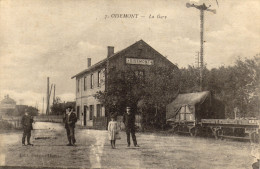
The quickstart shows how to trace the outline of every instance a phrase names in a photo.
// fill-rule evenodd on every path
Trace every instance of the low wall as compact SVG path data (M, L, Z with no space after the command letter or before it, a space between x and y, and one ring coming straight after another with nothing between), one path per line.
M21 121L22 117L20 116L1 116L0 119L0 124L1 122L3 123L7 123L11 125L13 127L11 128L20 129L22 128ZM53 115L49 116L34 116L33 118L35 123L36 122L48 122L63 123L63 115L60 115L56 116Z
M21 122L21 117L19 116L3 116L2 118L1 116L0 122L6 122L12 126L12 128L19 129L23 128L22 127Z
M35 122L50 122L63 123L63 115L50 115L48 116L34 116L33 118Z

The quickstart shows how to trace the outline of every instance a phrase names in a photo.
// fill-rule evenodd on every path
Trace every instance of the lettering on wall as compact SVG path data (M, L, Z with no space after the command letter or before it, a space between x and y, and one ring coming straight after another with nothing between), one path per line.
M154 65L154 61L150 59L144 59L130 58L126 58L126 64L131 64L146 65Z

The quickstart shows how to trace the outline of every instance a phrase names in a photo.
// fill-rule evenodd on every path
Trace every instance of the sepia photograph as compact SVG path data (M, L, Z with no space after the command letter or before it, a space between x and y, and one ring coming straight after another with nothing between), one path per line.
M72 169L95 168L128 169L260 169L260 0L104 0L0 0L0 168L7 169Z

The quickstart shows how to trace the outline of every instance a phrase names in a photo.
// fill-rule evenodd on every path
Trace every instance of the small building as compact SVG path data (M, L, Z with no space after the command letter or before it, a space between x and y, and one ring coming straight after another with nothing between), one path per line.
M204 92L189 93L183 94L179 94L173 102L167 105L166 110L166 118L168 122L179 123L196 123L201 121L201 119L218 119L225 118L225 108L223 103L216 99L212 97L209 91L202 91Z
M0 104L0 108L1 116L4 115L4 116L7 115L13 115L16 110L16 103L14 99L13 101L13 99L8 96L10 95L6 95L3 100L2 100Z
M112 69L126 71L131 69L135 73L144 77L149 75L149 69L154 66L163 67L178 68L175 65L145 42L142 40L140 40L128 47L114 54L114 46L108 46L107 51L107 57L99 62L91 66L91 60L92 59L88 58L88 68L79 73L72 77L76 79L76 110L77 114L80 119L80 124L83 126L89 126L104 125L106 120L105 108L94 96L98 91L102 91L106 90L106 85L109 85L106 79L106 72Z
M7 123L13 127L14 128L21 128L21 122L20 124L21 118L18 114L16 102L15 100L9 97L9 95L6 95L2 101L0 103L0 122ZM5 127L7 127L6 125Z

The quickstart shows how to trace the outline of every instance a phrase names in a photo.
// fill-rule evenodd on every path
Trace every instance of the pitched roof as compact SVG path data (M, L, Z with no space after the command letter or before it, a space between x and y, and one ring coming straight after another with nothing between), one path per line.
M13 99L8 96L10 95L6 95L5 97L1 102L1 104L16 104L16 103Z
M127 50L138 43L142 43L142 42L149 46L153 49L153 48L141 39L141 40L138 41L124 49L117 52L112 55L108 58L106 58L93 65L86 69L80 72L72 77L71 78L72 80L75 76L76 77L92 70L95 68L98 68L96 67L101 66L106 63L106 61L116 57L117 56L123 52ZM165 59L169 62L174 66L176 66L168 60L169 59L163 58ZM157 53L161 55L160 53L155 50Z
M103 64L105 64L107 60L113 58L122 52L128 49L137 43L141 42L142 41L144 40L139 40L141 41L137 41L137 42L122 50L115 53L108 58L106 58L93 65L77 74L72 77L73 80L73 78L85 73L90 71L95 68L102 65Z

